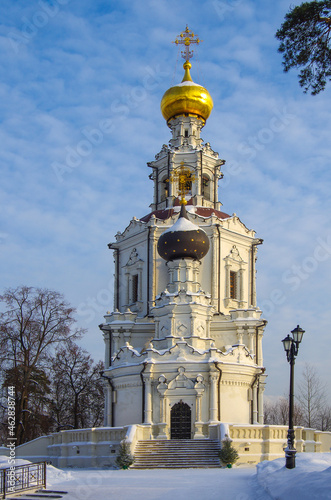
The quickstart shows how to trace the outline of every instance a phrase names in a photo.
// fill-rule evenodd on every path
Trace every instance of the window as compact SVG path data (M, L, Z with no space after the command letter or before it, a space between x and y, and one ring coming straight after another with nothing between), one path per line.
M130 307L131 311L134 312L141 311L143 306L142 297L142 279L144 262L139 256L137 248L133 247L131 251L129 258L125 266L123 266L123 271L125 278L125 286L123 286L123 290L121 293L121 299L120 306L125 308Z
M240 255L236 245L233 245L229 255L225 259L225 307L235 307L244 308L246 304L245 297L244 281L245 271L247 264Z
M210 200L210 180L207 175L203 175L202 180L202 195L207 199L205 200Z
M237 273L233 271L230 271L230 298L233 299L237 299Z
M188 138L188 131L189 130L185 129L184 136L186 138Z
M169 184L168 179L167 180L166 178L161 181L161 186L160 201L165 201L168 196L168 188Z
M138 275L136 274L132 276L132 303L134 303L138 301Z

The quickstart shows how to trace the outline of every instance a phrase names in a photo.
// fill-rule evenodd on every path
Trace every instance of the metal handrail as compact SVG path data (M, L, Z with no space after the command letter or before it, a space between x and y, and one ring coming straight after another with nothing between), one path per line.
M46 462L39 462L25 465L11 466L4 469L0 469L0 498L5 499L8 495L35 488L42 487L46 488Z

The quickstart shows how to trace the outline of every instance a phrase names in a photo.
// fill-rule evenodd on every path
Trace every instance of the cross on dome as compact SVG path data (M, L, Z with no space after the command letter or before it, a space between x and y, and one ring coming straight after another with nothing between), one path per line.
M185 46L182 52L182 56L185 60L183 67L185 71L182 82L168 89L163 96L161 102L161 111L169 126L170 126L170 120L179 116L194 116L202 120L203 127L213 107L213 101L208 91L202 86L193 82L190 73L191 64L189 60L193 57L193 51L190 51L191 44L199 44L202 40L187 27L172 43Z
M185 45L184 49L185 50L181 52L182 57L187 61L193 57L193 50L189 51L190 45L195 43L198 44L203 41L199 39L197 35L192 32L194 31L190 31L187 25L186 26L186 30L181 33L177 36L176 40L172 42L176 44Z

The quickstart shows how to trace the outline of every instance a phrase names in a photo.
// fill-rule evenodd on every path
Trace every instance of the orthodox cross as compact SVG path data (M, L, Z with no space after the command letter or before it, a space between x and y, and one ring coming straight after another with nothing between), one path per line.
M184 162L182 161L179 168L172 172L170 179L171 182L178 181L178 196L181 198L180 203L182 204L186 204L185 196L191 190L192 184L195 180L195 177L188 168L184 166Z
M191 52L189 49L190 45L195 43L198 44L202 41L193 32L189 30L188 26L186 26L186 29L181 34L177 36L176 40L172 43L178 44L185 45L184 49L185 50L181 52L183 58L187 61L193 57L193 49Z

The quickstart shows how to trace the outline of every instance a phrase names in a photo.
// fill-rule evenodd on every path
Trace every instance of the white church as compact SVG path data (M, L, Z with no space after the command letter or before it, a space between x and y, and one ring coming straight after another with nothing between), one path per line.
M106 389L105 426L147 424L153 439L193 439L209 437L209 426L218 422L230 422L238 424L263 424L263 394L266 378L262 352L262 338L266 323L256 301L256 261L257 247L263 240L256 238L254 230L247 228L237 215L229 215L221 211L221 204L218 199L218 183L222 176L221 167L225 163L200 134L212 110L212 98L205 88L193 82L190 73L190 44L200 42L187 27L176 41L184 44L184 76L182 82L168 89L161 100L161 111L171 132L170 144L164 145L148 165L154 185L154 194L150 213L139 219L134 217L124 231L116 233L116 241L108 245L114 253L115 269L114 312L108 313L100 327L104 335Z
M105 368L102 374L105 390L105 426L98 428L65 430L35 439L18 447L16 456L34 461L49 460L57 467L113 467L121 442L126 439L136 459L134 467L205 467L220 466L218 451L221 439L228 435L239 454L239 464L252 464L284 456L287 440L287 426L263 425L263 394L267 377L263 363L262 340L266 322L256 300L256 271L257 247L264 242L235 215L223 213L218 197L218 183L222 176L221 167L225 163L200 134L213 108L212 98L204 87L193 82L190 73L192 52L191 45L200 41L187 27L174 42L183 46L184 74L182 82L168 89L162 97L161 111L171 132L170 140L148 165L154 186L153 200L148 214L141 218L134 217L123 231L116 234L116 241L109 244L115 261L114 311L106 314L100 328L103 333L105 346ZM322 452L331 450L331 433L299 427L295 430L295 445L298 452Z

